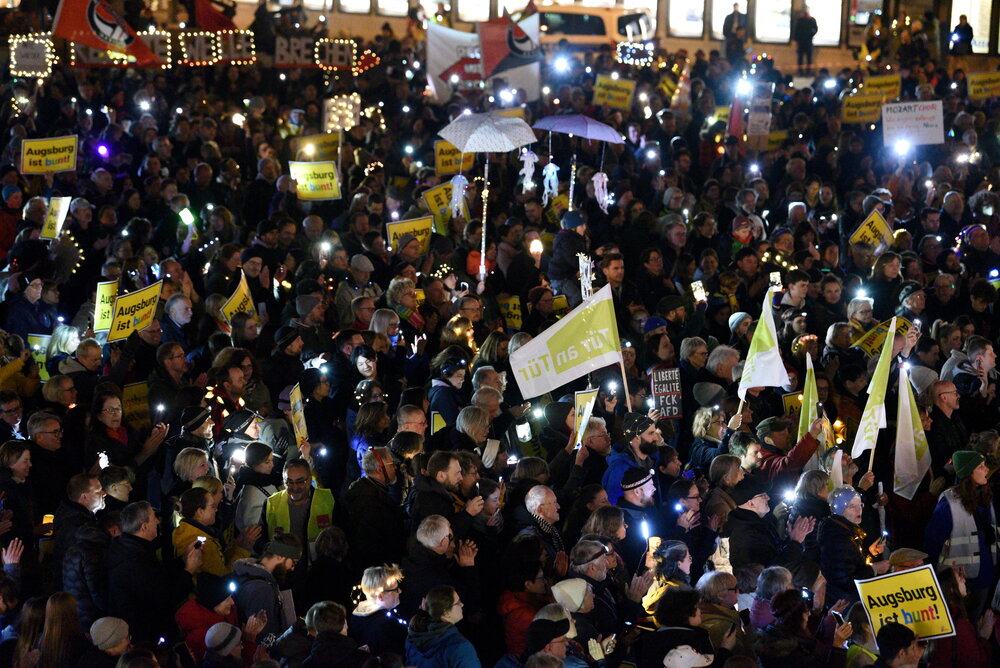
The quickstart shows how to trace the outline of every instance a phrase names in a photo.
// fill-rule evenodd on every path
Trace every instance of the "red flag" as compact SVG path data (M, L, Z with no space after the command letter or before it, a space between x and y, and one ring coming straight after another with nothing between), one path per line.
M53 36L100 50L126 54L135 59L135 64L142 66L159 64L162 62L149 47L114 9L108 0L61 0L54 19Z
M195 0L195 17L197 25L200 29L213 32L236 29L235 24L227 17L212 5L211 0Z
M479 33L481 45L481 58L484 76L489 77L510 69L542 61L544 57L540 44L536 43L510 16L505 9L503 17L479 23Z

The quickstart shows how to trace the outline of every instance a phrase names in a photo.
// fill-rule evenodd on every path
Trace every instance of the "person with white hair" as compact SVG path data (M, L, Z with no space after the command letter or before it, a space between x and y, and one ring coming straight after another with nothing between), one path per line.
M518 535L536 535L541 541L548 556L548 565L561 575L565 575L568 564L568 558L565 545L560 531L556 526L560 519L560 506L555 493L552 489L544 485L536 485L530 489L525 497L525 508L530 516L531 524L524 527Z

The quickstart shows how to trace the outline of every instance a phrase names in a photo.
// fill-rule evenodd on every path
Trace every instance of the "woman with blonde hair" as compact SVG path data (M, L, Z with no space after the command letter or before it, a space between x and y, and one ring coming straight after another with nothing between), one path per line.
M423 317L418 311L417 297L414 282L408 278L392 278L386 293L387 304L398 315L403 332L407 339L411 341L424 331L425 322Z
M232 328L223 315L221 309L228 299L226 295L218 293L211 293L204 299L204 312L199 320L197 327L197 341L207 341L210 336L218 332L228 335L232 334Z
M719 406L707 406L696 409L692 424L692 434L695 438L690 448L690 467L708 467L715 456L728 452L728 445L729 437L739 425L741 417L738 413L727 425L725 411Z
M40 657L38 665L48 668L75 668L90 644L81 631L76 605L76 599L70 594L58 591L50 596L45 605L45 619L39 643Z
M406 638L406 626L394 612L400 601L403 575L397 564L369 567L364 572L359 586L366 598L359 603L353 612L348 627L352 636L359 645L368 645L373 656L379 656L386 652L402 655Z
M723 525L729 513L737 507L729 492L743 479L745 473L741 466L741 461L739 457L729 454L717 455L712 461L709 468L709 478L710 490L704 502L704 512L706 516L718 515L722 517Z
M80 342L79 329L70 325L58 325L53 332L46 348L45 367L51 377L59 373L58 366L61 361L68 358L74 354Z
M755 658L752 643L752 636L747 634L743 628L742 621L736 607L739 590L736 577L730 573L721 571L711 571L704 574L698 581L696 586L700 599L698 606L701 612L702 620L700 626L708 632L714 646L718 648L731 629L736 631L736 642L732 650L734 655Z

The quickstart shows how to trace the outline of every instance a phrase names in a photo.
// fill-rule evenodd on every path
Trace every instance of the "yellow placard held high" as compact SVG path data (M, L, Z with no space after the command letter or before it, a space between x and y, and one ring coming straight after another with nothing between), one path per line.
M336 161L339 157L339 149L342 141L340 132L327 133L297 137L291 140L294 155L303 156L309 160L328 161Z
M238 313L246 313L252 316L256 322L260 322L247 281L245 273L244 273L235 291L223 305L220 309L227 322L232 322L232 318Z
M21 157L21 174L42 174L75 171L77 167L78 138L75 134L53 138L22 140Z
M32 334L27 334L27 344L31 351L32 357L36 364L39 372L39 377L41 381L46 382L49 378L49 374L45 364L47 356L47 347L51 337L50 335Z
M146 381L124 385L122 396L123 420L134 431L140 432L152 426L148 401L149 385Z
M891 573L865 580L855 580L860 599L868 615L872 631L875 635L887 622L895 622L909 627L919 639L928 640L955 635L954 625L948 605L943 596L933 566L925 565L918 568L895 573Z
M901 75L894 75L874 76L867 79L859 90L861 94L873 96L877 94L887 101L900 97L901 93Z
M987 73L981 73L969 74L967 78L968 84L968 93L970 99L985 99L1000 96L1000 72L991 72Z
M141 290L117 297L114 304L114 313L107 341L108 343L127 338L134 331L142 331L151 324L159 300L162 284L162 280Z
M304 415L303 398L300 386L299 384L295 384L290 392L290 400L292 416L292 424L295 437L298 446L301 447L302 443L308 440L308 432Z
M119 284L117 280L113 281L101 282L97 284L93 327L95 332L110 330L114 314L114 308L115 300L118 294Z
M595 105L605 105L612 108L627 110L630 108L632 99L636 86L636 81L624 79L615 79L606 75L598 75L595 84L593 101Z
M498 304L505 321L507 327L514 330L519 330L522 326L522 314L520 297L516 295L504 298L498 298Z
M452 184L448 182L426 190L423 195L425 203L434 220L434 231L443 235L447 235L448 222L451 217L451 210L450 206L452 191ZM466 221L470 220L467 204L463 199L463 216Z
M434 149L435 153L435 170L438 175L442 175L455 174L460 172L469 170L473 167L475 155L474 153L463 153L452 144L444 140L435 141Z
M341 194L336 163L331 161L319 162L301 162L289 161L289 175L297 182L297 194L300 199L310 201L334 200L341 198Z
M414 235L421 244L421 253L427 253L430 249L430 243L434 221L434 216L425 216L420 218L402 221L386 223L387 239L388 245L394 252L398 251L398 238L407 233Z
M869 244L876 249L882 244L888 246L892 244L894 237L891 229L888 223L878 210L873 210L868 216L851 235L850 240L851 244L864 242Z
M596 388L582 391L578 391L574 393L575 414L574 421L575 436L577 445L582 447L582 442L585 429L589 423L599 390Z
M863 351L870 357L876 357L880 353L891 324L891 319L878 324L852 343L852 346L860 348ZM896 335L904 337L912 325L907 319L896 316Z
M59 235L69 211L72 197L52 197L49 201L40 237L41 239L52 240L56 239Z
M844 98L842 102L841 113L841 119L843 123L875 123L881 118L882 104L882 94L868 95L855 94Z

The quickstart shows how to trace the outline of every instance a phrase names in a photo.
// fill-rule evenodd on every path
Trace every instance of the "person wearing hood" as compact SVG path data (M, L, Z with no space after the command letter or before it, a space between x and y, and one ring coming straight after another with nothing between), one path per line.
M864 580L888 571L890 564L888 560L873 561L884 551L885 543L884 537L870 545L868 549L864 548L865 531L860 527L863 509L862 497L852 488L842 487L829 494L829 504L833 513L820 522L817 534L817 544L821 569L827 581L827 596L834 601L842 599L852 602L858 600L858 594L854 580Z
M366 599L358 603L350 619L350 635L359 644L368 647L373 656L381 656L387 652L403 656L407 632L407 623L394 611L399 604L403 575L398 566L393 564L386 566L374 566L366 569L362 577L360 587Z
M240 619L248 619L262 612L265 622L258 635L261 643L270 646L295 618L294 609L285 609L285 599L282 595L286 575L292 571L303 555L301 541L292 533L283 533L270 541L264 549L260 558L247 558L234 562L234 578L238 584L233 596Z
M407 666L418 668L480 668L481 664L474 647L455 627L464 617L464 603L452 586L440 585L429 590L423 600L423 608L416 613L411 620L405 645Z
M185 642L197 661L202 661L207 653L206 635L216 624L225 623L239 628L239 620L233 595L239 586L235 579L221 577L205 572L198 574L195 597L186 601L175 613L174 620L181 629ZM266 621L266 613L258 613L250 616L242 628L243 636L243 657L250 662L256 650L256 636Z
M288 325L278 329L275 335L275 345L271 355L266 362L263 375L264 383L267 387L273 404L277 405L280 393L285 387L296 384L305 368L300 358L304 347L304 341L298 326Z
M462 389L468 369L468 360L455 357L445 360L439 368L437 377L432 380L431 387L428 395L431 411L439 413L447 424L454 424L462 407L468 403Z
M602 485L608 492L609 501L613 506L622 495L622 478L626 470L635 466L646 470L655 468L657 463L657 447L661 440L653 420L641 412L626 413L623 423L623 435L624 443L615 445L607 460L608 467L602 478Z
M244 461L236 475L236 488L234 496L237 500L236 504L235 523L237 530L242 532L252 525L258 524L265 504L268 498L279 490L280 476L274 473L275 459L271 448L263 442L253 441L244 448Z

